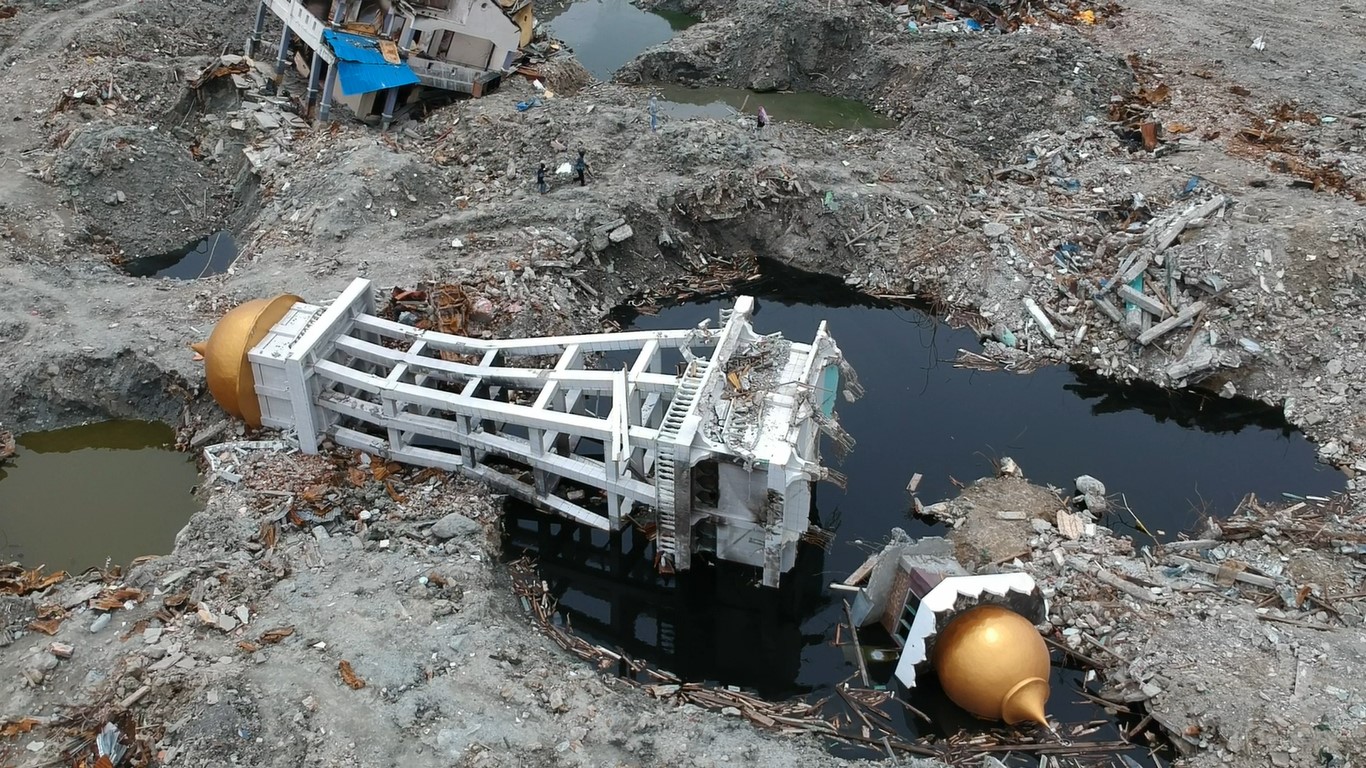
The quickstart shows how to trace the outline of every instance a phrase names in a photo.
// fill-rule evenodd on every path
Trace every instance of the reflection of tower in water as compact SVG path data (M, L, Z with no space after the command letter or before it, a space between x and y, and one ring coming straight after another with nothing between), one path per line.
M801 623L821 607L825 553L818 545L800 545L796 564L776 589L761 586L759 569L718 560L676 575L659 575L653 564L653 546L646 535L631 527L619 533L608 533L541 513L520 502L508 501L504 517L504 553L508 558L531 557L558 604L557 614L586 640L666 669L687 681L707 681L750 688L769 698L781 698L807 692L796 684L807 639L801 633ZM698 478L698 492L706 493L707 481Z

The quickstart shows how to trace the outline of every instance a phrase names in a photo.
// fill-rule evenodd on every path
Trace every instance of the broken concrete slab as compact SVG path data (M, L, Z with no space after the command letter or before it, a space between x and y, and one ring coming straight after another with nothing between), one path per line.
M443 540L447 539L472 537L482 533L483 529L481 524L459 513L453 512L442 518L432 525L430 532L434 537Z

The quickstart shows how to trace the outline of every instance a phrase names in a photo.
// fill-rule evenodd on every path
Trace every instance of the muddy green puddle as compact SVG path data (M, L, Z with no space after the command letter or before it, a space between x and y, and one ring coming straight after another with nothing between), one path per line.
M682 119L700 117L724 119L740 113L753 120L761 105L768 114L775 128L786 122L800 122L821 127L841 129L894 129L897 123L874 112L860 102L807 92L777 92L759 93L743 89L722 87L692 87L674 84L650 85L650 91L658 95L660 116Z
M124 420L18 435L16 456L0 465L0 561L18 561L29 567L46 564L48 571L64 570L74 573L108 562L124 566L140 555L170 553L177 533L200 506L192 491L200 479L191 455L175 451L173 429L162 423Z
M645 11L625 0L582 0L571 4L566 10L545 21L552 35L570 46L578 59L596 78L606 81L619 69L646 48L665 42L677 32L695 23L696 19L685 14L662 11Z

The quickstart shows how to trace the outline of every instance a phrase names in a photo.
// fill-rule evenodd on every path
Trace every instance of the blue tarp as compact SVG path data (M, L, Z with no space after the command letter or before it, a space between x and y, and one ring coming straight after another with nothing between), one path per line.
M352 96L390 88L419 83L418 77L405 62L393 64L385 60L375 39L328 29L323 31L323 39L335 55L341 91L344 95Z

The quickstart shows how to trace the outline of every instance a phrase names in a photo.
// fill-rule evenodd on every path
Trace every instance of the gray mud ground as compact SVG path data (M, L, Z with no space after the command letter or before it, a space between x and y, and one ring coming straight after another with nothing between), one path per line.
M1092 28L1046 24L1010 36L910 36L882 6L813 0L684 3L707 19L627 66L617 84L591 84L570 65L547 77L556 97L524 113L513 106L534 93L526 82L383 132L345 117L318 129L261 128L252 105L221 79L193 92L187 79L249 32L250 3L18 1L0 29L0 341L0 422L17 431L109 417L159 418L194 433L219 421L186 347L240 300L289 292L324 301L358 274L390 287L429 279L462 283L497 309L481 332L505 335L596 329L610 308L661 286L705 279L704 259L745 250L836 276L871 294L922 294L960 323L1013 329L1027 350L989 344L984 352L1005 365L1028 356L1079 363L1115 377L1241 394L1280 405L1349 476L1366 469L1363 321L1366 286L1366 15L1356 6L1324 3L1260 9L1214 0L1175 4L1133 0ZM487 532L436 542L423 525L452 511L494 527L490 496L461 482L403 477L402 503L371 482L337 491L346 520L324 538L285 525L274 541L261 529L286 493L340 478L314 459L260 455L259 478L209 490L207 508L182 532L175 552L128 575L144 596L96 635L82 599L52 637L25 630L36 608L80 597L81 579L0 605L0 719L81 712L76 728L46 725L0 744L0 764L39 764L127 697L148 686L130 705L171 765L373 765L834 764L809 740L765 735L738 719L655 700L560 653L515 608ZM1190 586L1110 537L1069 547L1163 593L1160 607L1070 570L1051 572L1053 534L1035 525L1029 567L1056 581L1055 622L1126 656L1110 673L1196 748L1190 765L1349 765L1363 760L1360 531L1360 506L1311 514L1322 535L1289 532L1291 519L1209 556L1249 563L1332 607L1225 584ZM642 92L628 84L657 78L852 96L901 121L898 131L850 133L783 123L759 138L748 123L668 120L651 135ZM1227 204L1184 230L1162 256L1174 266L1172 308L1207 302L1196 323L1142 348L1086 300L1082 278L1110 277L1119 264L1137 194L1156 222L1223 194ZM191 283L128 278L114 261L172 249L227 225L244 250L229 274ZM534 194L535 163L563 163L578 146L589 150L593 181ZM1150 153L1117 135L1109 121L1129 104L1163 126L1162 148ZM1048 345L1023 306L1028 296L1049 312L1060 342ZM1080 246L1081 262L1060 273L1053 253L1065 242ZM348 660L366 687L345 688L336 668ZM70 661L44 657L54 639L76 647ZM622 219L635 234L617 244L602 235ZM434 590L414 580L435 570L452 586ZM261 644L263 630L295 627L278 645ZM151 635L122 635L160 610ZM191 610L164 605L184 593ZM377 515L360 530L360 509Z

